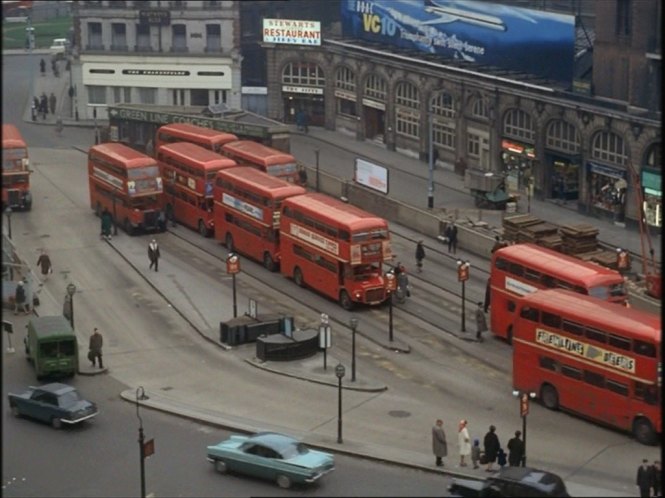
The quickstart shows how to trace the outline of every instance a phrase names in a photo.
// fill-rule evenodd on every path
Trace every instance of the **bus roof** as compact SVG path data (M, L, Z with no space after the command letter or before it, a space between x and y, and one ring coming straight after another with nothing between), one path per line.
M386 220L364 210L322 193L309 193L299 196L291 197L285 200L283 206L285 207L289 205L300 208L303 211L307 212L312 216L321 220L344 226L351 232L356 232L360 230L383 229L388 229L388 224Z
M242 186L251 188L258 193L273 198L283 198L291 196L305 194L306 190L303 187L296 185L252 167L238 167L221 170L216 174L220 178L224 178Z
M142 167L156 165L155 159L123 144L114 142L93 145L89 150L89 155L97 155L102 156L110 160L124 165L129 169Z
M54 315L50 316L32 317L28 326L33 328L35 335L39 338L67 336L75 337L75 334L72 329L69 321L62 315Z
M521 243L512 245L496 250L493 256L495 260L500 257L523 264L538 271L551 274L560 278L574 282L579 282L589 287L623 282L623 277L619 272L595 263L587 262L571 256L531 243Z
M573 317L583 320L586 325L599 327L608 331L619 330L631 333L631 336L651 341L660 345L662 332L661 316L637 309L625 307L589 296L562 289L544 289L526 295L520 298L520 303L536 306L544 310L564 310L561 314L566 317Z
M254 161L258 160L265 161L265 165L270 165L296 162L295 156L284 152L250 140L237 140L223 145L222 150L240 157L247 160Z
M217 170L223 168L236 167L237 163L233 160L224 156L195 144L187 142L176 142L160 146L156 154L165 153L175 157L181 160L198 163L205 170Z
M27 147L26 143L23 138L21 134L16 126L11 124L2 124L2 149L17 148L23 148Z
M162 126L158 129L158 133L161 131L174 132L183 137L190 139L197 136L209 138L215 143L224 144L229 142L238 140L238 137L234 134L209 128L199 126L187 123L173 123Z

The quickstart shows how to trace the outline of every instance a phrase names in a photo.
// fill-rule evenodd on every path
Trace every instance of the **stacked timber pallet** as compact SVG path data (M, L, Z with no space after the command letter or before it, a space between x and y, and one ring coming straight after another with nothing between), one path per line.
M542 220L529 214L524 215L517 215L503 218L503 227L504 231L503 235L505 240L517 243L525 241L521 239L520 233L524 228L542 223Z
M599 230L595 227L589 224L582 223L580 224L569 224L561 226L559 230L562 240L561 251L567 254L574 255L588 254L598 249L597 237Z
M526 242L533 243L559 251L560 251L562 241L557 226L543 221L536 217L529 214L508 217L504 218L503 226L505 239L517 243L522 243Z

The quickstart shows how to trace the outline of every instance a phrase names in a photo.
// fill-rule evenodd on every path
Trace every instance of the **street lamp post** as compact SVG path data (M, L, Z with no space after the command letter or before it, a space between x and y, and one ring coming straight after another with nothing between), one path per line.
M11 241L12 237L11 220L12 211L11 207L8 206L5 211L6 217L7 215L8 229L8 237Z
M526 422L529 409L529 400L536 397L536 392L523 392L518 390L514 390L513 393L514 396L518 397L520 404L520 414L522 418L522 426L523 440L524 450L521 463L522 467L526 467L527 430L527 426Z
M465 324L465 282L468 280L469 276L470 263L467 261L457 260L458 274L458 281L462 282L461 311L461 331L466 333Z
M140 449L140 470L141 498L146 498L145 479L145 458L146 458L154 453L154 438L146 442L145 441L141 417L139 413L139 401L150 399L145 394L144 388L141 386L136 389L136 404L137 416L140 422L139 429L139 437L138 441Z
M236 287L236 274L240 272L240 262L239 257L234 253L232 252L228 254L226 261L227 269L227 273L232 274L233 304L233 315L235 319L237 316L237 310Z
M433 109L430 109L429 116L429 142L428 161L429 165L428 188L428 196L427 205L429 209L433 209L434 197L433 170L434 165L433 164Z
M315 148L314 150L316 162L315 160L316 170L315 186L316 192L320 192L320 173L319 160L320 150L319 148Z
M355 343L355 339L358 322L357 318L353 317L350 320L350 324L352 331L352 370L351 381L355 383L356 377L356 362Z
M74 283L69 283L67 286L67 292L69 296L70 302L70 324L72 328L73 330L74 328L74 303L73 305L74 299L74 295L76 291L76 287Z
M335 374L338 379L338 430L337 443L343 443L342 434L342 379L345 374L345 368L342 364L338 364L335 368Z
M397 279L394 270L392 270L388 272L387 271L386 276L387 289L389 312L389 341L392 342L393 340L393 294L396 290L397 286Z

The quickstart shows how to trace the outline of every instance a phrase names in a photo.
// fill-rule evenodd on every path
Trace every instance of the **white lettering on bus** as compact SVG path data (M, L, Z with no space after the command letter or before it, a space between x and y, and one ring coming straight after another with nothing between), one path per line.
M263 210L243 201L240 200L226 193L222 193L222 203L234 209L250 216L260 221L264 220L263 219Z
M505 281L505 285L506 289L515 293L519 295L526 295L535 292L538 288L525 283L509 277L506 277Z
M290 229L291 234L295 237L308 242L330 253L337 255L339 254L339 245L337 242L333 241L291 222Z

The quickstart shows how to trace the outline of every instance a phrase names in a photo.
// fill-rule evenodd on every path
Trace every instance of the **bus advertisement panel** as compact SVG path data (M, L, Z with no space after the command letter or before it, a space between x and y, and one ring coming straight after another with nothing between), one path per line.
M91 206L99 217L104 209L111 213L115 223L120 225L130 236L138 230L147 231L165 230L165 217L161 211L159 198L163 192L162 179L155 159L119 143L105 143L91 147L88 154L88 175Z
M562 288L611 302L623 304L627 304L627 293L623 277L619 272L594 263L584 261L568 255L531 243L521 243L498 249L492 255L489 284L490 288L490 308L491 330L493 334L505 339L510 343L512 335L512 325L516 298L534 292L539 289Z
M514 323L513 386L518 391L535 393L546 407L554 410L561 408L577 413L594 421L633 433L637 440L645 444L654 444L662 430L661 390L662 386L661 340L662 328L660 317L643 311L621 307L598 299L561 289L550 289L528 294L518 299Z
M187 123L173 123L161 127L157 130L155 142L155 152L163 145L178 142L187 142L195 144L212 151L220 153L223 145L230 142L239 140L234 134L194 125Z
M298 180L298 173L297 162L294 156L284 152L253 141L245 140L239 140L237 141L228 143L222 146L222 154L234 160L240 165L253 167L265 172L273 176L281 178L295 184Z
M9 124L2 124L2 204L3 210L9 207L15 210L30 210L32 206L32 196L30 192L30 175L28 150L27 145L16 126Z
M338 300L345 309L352 309L355 303L374 305L384 302L387 297L387 284L382 271L382 264L392 258L388 223L383 219L336 199L320 193L311 193L285 199L282 204L280 227L281 263L280 268L283 275L293 278L297 285L308 286L333 299Z
M215 201L214 214L215 238L225 243L229 251L235 251L261 262L269 271L276 271L280 261L279 243L280 211L283 200L289 197L305 194L305 189L250 167L238 167L218 171L213 192Z
M178 142L161 146L157 151L157 159L165 184L165 194L162 198L162 203L168 219L175 220L197 231L206 238L214 232L213 199L213 188L216 174L219 170L238 166L236 162L211 151L194 144L186 142Z

